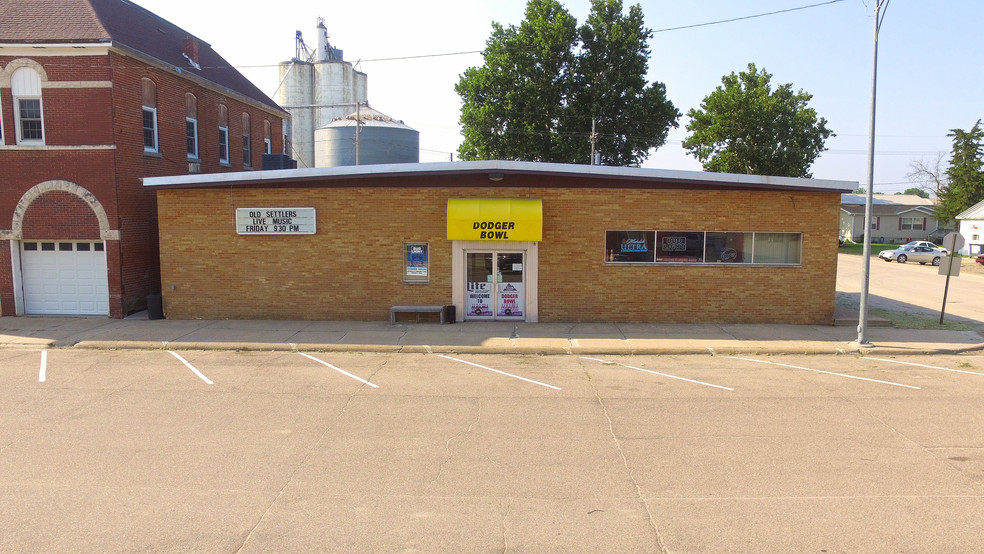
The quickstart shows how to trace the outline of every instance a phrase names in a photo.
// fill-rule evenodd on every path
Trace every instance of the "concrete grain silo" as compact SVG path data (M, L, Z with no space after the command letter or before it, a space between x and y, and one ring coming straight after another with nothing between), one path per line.
M310 51L301 37L300 30L296 35L296 55L291 61L279 63L280 84L276 94L276 101L292 115L288 136L291 146L290 155L298 161L298 167L315 167L315 131L337 119L344 117L355 109L357 105L367 105L367 75L355 69L352 63L344 61L342 50L334 48L329 44L324 20L319 18L317 27L318 45L316 52Z

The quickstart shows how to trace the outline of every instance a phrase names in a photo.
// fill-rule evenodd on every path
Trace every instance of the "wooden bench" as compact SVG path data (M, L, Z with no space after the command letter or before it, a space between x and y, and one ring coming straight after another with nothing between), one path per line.
M427 305L423 306L392 306L390 309L390 323L396 325L396 313L413 313L417 316L416 321L419 322L419 313L440 313L440 322L441 324L445 323L445 310L444 306L436 306Z

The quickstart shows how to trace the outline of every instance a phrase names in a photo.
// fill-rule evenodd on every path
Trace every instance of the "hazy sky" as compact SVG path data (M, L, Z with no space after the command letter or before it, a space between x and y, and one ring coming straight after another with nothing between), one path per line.
M295 30L300 30L309 44L316 45L316 18L325 17L331 43L368 75L368 98L372 107L402 121L420 132L421 162L449 160L460 142L460 101L453 89L464 69L483 64L480 54L494 22L519 25L527 3L521 0L362 0L358 2L317 2L310 0L230 3L195 0L135 0L139 4L206 41L271 96L277 86L276 65L295 56ZM837 135L827 141L828 149L813 166L813 177L866 182L872 64L874 0L645 0L640 2L647 26L654 30L648 79L665 83L669 97L684 115L718 86L723 75L744 70L750 61L772 74L774 84L788 83L813 95L812 105ZM982 68L984 4L981 0L891 0L879 38L875 192L898 192L913 186L906 178L911 162L949 153L952 144L946 133L952 128L969 129L984 113ZM687 134L685 116L664 146L650 156L644 167L700 170L700 164L680 147ZM750 19L677 30L665 30L823 3L815 7ZM563 4L581 24L589 11L589 0L569 0Z

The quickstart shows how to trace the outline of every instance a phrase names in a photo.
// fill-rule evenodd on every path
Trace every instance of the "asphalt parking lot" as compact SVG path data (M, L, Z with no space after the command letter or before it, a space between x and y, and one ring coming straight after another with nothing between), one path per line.
M662 551L672 552L717 551L983 551L984 538L984 356L947 355L882 358L846 356L545 356L127 350L66 350L0 350L0 551Z

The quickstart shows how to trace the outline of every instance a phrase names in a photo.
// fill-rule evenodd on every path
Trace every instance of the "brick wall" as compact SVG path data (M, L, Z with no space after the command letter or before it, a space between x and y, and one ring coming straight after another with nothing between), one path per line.
M451 296L451 243L446 240L446 203L448 198L541 198L544 212L544 236L539 248L539 321L714 322L769 322L831 324L834 310L839 193L813 192L607 188L583 188L588 183L574 179L509 176L516 186L490 188L487 178L462 176L455 181L441 178L378 179L371 186L347 188L239 188L159 190L162 278L166 316L173 318L266 318L386 320L391 304L448 304ZM802 265L793 267L689 266L618 266L604 263L604 242L606 229L802 232L803 236ZM305 236L240 236L235 234L234 213L236 207L313 207L317 210L317 234ZM430 242L430 285L405 285L402 281L402 243ZM460 188L440 184L461 183Z
M53 191L41 195L28 207L23 220L23 239L28 240L73 239L86 240L100 240L100 231L98 221L96 216L88 204L76 195L59 191Z
M147 294L161 290L155 194L142 186L141 177L187 174L189 170L185 142L185 92L192 92L198 99L201 170L206 173L242 170L242 112L251 115L253 168L261 168L264 120L271 121L274 152L282 148L282 120L276 115L207 88L181 76L112 51L108 56L46 57L41 50L33 60L42 65L49 81L112 82L112 87L65 88L43 87L44 129L46 148L8 148L0 150L0 229L10 229L13 210L25 192L36 185L51 180L63 180L79 185L92 193L108 214L110 230L119 230L120 241L108 241L111 316L119 317L143 307ZM32 228L44 233L44 238L77 238L78 204L69 213L31 207ZM160 154L144 154L142 123L142 83L144 76L156 82ZM220 166L217 151L217 104L224 103L229 109L231 165ZM3 115L3 136L5 145L14 145L13 103L10 88L0 88L0 109ZM0 267L0 314L14 315L10 261ZM40 221L36 213L63 213L50 221ZM16 58L0 56L0 67L4 67ZM55 201L46 193L38 201ZM110 144L116 148L91 149ZM91 148L59 148L63 146Z

